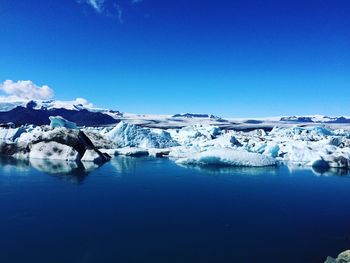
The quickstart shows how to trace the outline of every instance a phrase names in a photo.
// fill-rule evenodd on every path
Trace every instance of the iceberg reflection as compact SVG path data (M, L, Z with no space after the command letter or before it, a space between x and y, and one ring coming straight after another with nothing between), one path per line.
M251 175L264 175L268 174L273 175L277 174L277 170L276 167L240 167L229 166L213 165L200 166L194 165L186 165L176 164L179 166L188 169L192 169L211 174L215 175L226 174L226 175L230 174Z
M27 173L29 174L31 169L35 168L34 169L46 174L52 175L59 178L76 183L81 183L87 176L91 172L95 170L101 166L91 162L79 162L60 160L36 159L33 158L24 160L9 158L0 158L0 169L6 174L11 171L21 172L23 175Z
M28 160L20 160L12 158L6 157L1 157L0 160L1 171L7 171L15 170L21 172L22 174L30 171L30 167L29 162Z
M296 173L300 171L312 171L313 174L317 176L348 176L349 174L349 170L347 169L338 168L320 167L301 166L299 165L287 164L288 169L290 173Z
M118 173L123 173L132 171L136 171L137 161L141 159L139 158L124 156L116 156L118 157L113 157L110 161L110 163L113 167Z
M56 176L61 178L61 179L77 183L81 183L86 177L90 172L98 168L99 166L93 163L71 162L73 161L58 160L36 159L32 158L34 159L30 159L30 163L32 167L44 173Z

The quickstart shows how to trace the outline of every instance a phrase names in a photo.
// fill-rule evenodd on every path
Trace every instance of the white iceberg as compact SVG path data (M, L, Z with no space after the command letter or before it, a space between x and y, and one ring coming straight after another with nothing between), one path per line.
M40 142L32 145L29 155L29 158L39 159L56 160L74 161L78 161L80 158L79 153L72 147L64 144L58 143L54 141L49 141L51 142Z
M221 128L215 127L217 126L199 125L192 125L194 126L190 126L184 127L178 130L168 130L171 135L179 144L189 146L193 146L205 143L205 142L210 141L216 138L222 133L220 129Z
M248 152L243 150L232 149L226 148L227 149L221 148L223 149L211 149L206 151L195 153L191 153L187 157L183 157L175 161L179 164L194 165L218 165L225 166L248 167L256 167L271 166L276 165L276 161L274 158L261 154Z
M135 125L126 123L121 121L117 126L107 133L105 135L115 143L117 147L127 147L150 148L167 148L179 145L171 136L168 132L164 131L160 131L156 132L153 130L147 128L143 128Z
M105 162L106 158L104 154L99 151L98 151L94 149L86 149L84 154L81 160L81 161L86 162L102 163Z
M24 128L20 127L21 128L0 128L0 141L11 142L15 142L21 135L21 134L26 132L26 130Z
M143 148L129 147L125 147L123 148L117 149L117 153L114 155L123 155L133 157L138 157L145 156L149 155L149 151L148 150Z

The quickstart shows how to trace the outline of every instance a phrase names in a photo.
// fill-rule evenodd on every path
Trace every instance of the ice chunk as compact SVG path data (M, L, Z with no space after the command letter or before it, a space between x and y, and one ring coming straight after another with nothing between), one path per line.
M70 129L76 129L77 127L77 125L73 122L67 120L60 116L51 116L49 117L50 121L50 125L52 128L61 127L67 128Z
M170 149L158 149L154 148L152 149L148 149L148 152L150 156L157 157L164 157L169 155L170 151Z
M84 154L81 160L82 161L88 162L101 163L105 162L107 158L106 157L104 154L97 150L93 149L87 149Z
M208 141L218 137L221 133L221 129L215 126L211 126L195 125L191 126L185 127L179 130L173 130L169 131L174 139L180 143L181 145L185 145L190 146L201 144Z
M278 155L280 148L278 145L278 144L271 143L267 143L265 148L264 149L263 154L266 155L276 158Z
M172 139L171 135L168 132L164 131L155 132L150 129L141 127L123 122L120 122L118 125L105 135L109 138L119 147L128 147L151 148L166 148L176 146L179 144Z
M281 136L292 138L300 140L310 141L311 140L320 139L320 137L324 137L328 136L335 135L334 131L331 130L325 127L320 126L308 127L304 127L294 126L290 128L276 127L272 128L274 129L270 132L270 135Z
M109 149L101 148L103 149L99 149L103 154L107 154L112 157L114 156L118 156L119 154L118 149Z
M348 168L350 165L350 160L347 158L341 155L337 156L338 155L329 155L322 158L328 163L329 167L334 168Z
M350 250L347 250L339 254L337 258L336 259L331 257L327 257L327 260L323 263L349 263L350 261Z
M315 150L314 150L309 146L306 144L299 144L295 143L294 145L289 145L289 146L285 148L285 153L284 160L295 164L312 166L317 160L322 160L321 155L319 151Z
M27 131L23 128L22 127L18 128L0 128L0 141L11 142L13 142L21 136L21 134L26 132Z
M43 159L56 160L77 161L80 157L78 152L72 147L64 144L58 143L54 141L49 141L51 142L40 142L32 145L32 147L29 154L29 158Z
M277 164L274 158L264 155L256 153L253 153L242 150L231 149L227 148L227 149L221 148L223 149L212 149L198 153L192 154L185 158L181 158L176 161L178 164L199 165L221 165L226 166L249 167L255 167L272 166Z
M118 149L118 154L116 155L122 155L136 157L146 156L150 154L149 153L148 150L142 148L126 147L124 148Z
M198 142L197 144L198 146L207 147L214 147L218 148L235 147L241 147L242 145L236 138L235 136L229 133L228 133L211 140L206 140L203 142Z

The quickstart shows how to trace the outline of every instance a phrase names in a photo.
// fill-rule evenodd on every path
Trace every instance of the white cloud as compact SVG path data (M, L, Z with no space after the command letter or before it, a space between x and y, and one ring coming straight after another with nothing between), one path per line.
M123 12L122 8L118 5L116 5L117 16L120 23L122 24L124 22L123 19Z
M106 0L86 0L86 3L93 7L97 12L101 13L103 9L103 5L105 1Z
M40 100L44 100L52 98L54 96L54 92L48 85L38 86L29 80L24 81L22 80L15 82L11 80L6 80L2 83L0 83L0 92L5 94L7 96L2 96L2 99L7 98L10 100L29 100L33 99Z
M144 1L142 0L129 0L122 2L124 1L118 0L76 0L77 3L81 4L85 4L89 6L94 9L97 13L105 15L109 17L112 17L117 18L120 23L124 23L123 16L123 10L127 10L129 5L135 5L140 3Z
M97 13L103 13L104 9L104 5L106 1L107 0L76 0L77 3L82 4L86 4L93 8Z

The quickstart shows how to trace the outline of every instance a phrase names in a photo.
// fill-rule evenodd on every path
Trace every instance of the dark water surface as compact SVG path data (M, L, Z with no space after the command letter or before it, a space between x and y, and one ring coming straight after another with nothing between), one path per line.
M34 263L125 262L179 262L298 263L322 263L328 255L336 255L341 251L350 248L350 177L335 173L320 176L309 170L295 170L291 172L287 167L252 169L220 169L204 170L180 167L165 159L142 158L138 159L119 157L87 175L80 167L65 167L59 164L40 163L29 166L24 163L12 163L4 160L0 166L0 263ZM71 174L63 174L69 170L73 170Z

